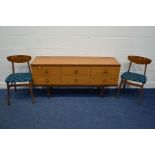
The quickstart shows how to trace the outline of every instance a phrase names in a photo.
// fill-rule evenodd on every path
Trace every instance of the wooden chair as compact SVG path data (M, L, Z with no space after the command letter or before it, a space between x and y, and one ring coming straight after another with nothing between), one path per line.
M141 89L141 97L143 97L144 90L143 89L144 85L146 82L147 81L146 74L147 65L151 63L151 60L147 58L138 56L128 56L128 60L130 61L130 64L127 72L123 73L121 76L121 82L119 86L118 95L120 94L120 91L123 83L125 85L123 86L125 89L126 84L128 85L137 86L135 87L140 87ZM145 65L144 74L141 74L130 72L131 66L134 63L140 65Z
M30 66L29 61L31 60L31 56L23 55L15 55L7 57L7 60L11 62L12 64L12 71L13 73L8 76L5 80L5 81L7 85L7 97L8 105L10 105L10 88L13 87L15 88L15 92L16 91L16 87L19 86L28 86L30 89L30 93L32 98L32 102L34 103L33 88L33 84L32 79ZM29 72L27 73L15 73L15 68L14 63L27 63L28 65Z

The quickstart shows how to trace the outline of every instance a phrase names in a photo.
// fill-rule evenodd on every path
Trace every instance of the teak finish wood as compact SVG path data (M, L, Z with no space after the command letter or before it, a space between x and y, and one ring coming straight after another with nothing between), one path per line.
M31 65L33 81L34 85L43 86L96 86L100 87L109 86L117 86L118 84L118 80L120 69L120 65L118 61L115 58L111 57L65 57L53 56L55 57L47 56L37 56L33 61Z
M113 66L120 66L119 62L114 58L112 57L78 57L68 56L70 57L66 56L37 56L33 61L31 65L33 66L38 65L62 65L60 66L65 65L70 65L68 66L73 65L102 65L106 66L104 65Z
M137 56L128 56L129 61L132 62L136 63L137 64L150 64L151 62L151 60L145 57Z
M16 63L20 63L29 62L31 60L31 56L25 55L14 55L12 56L8 56L7 59L8 61Z

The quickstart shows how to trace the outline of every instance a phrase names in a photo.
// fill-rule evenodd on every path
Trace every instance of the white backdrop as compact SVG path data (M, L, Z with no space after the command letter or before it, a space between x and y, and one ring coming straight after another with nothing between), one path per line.
M127 59L128 55L136 55L145 56L152 59L152 63L148 66L147 75L148 79L147 83L145 87L151 88L155 87L155 27L132 27L122 26L118 27L112 26L101 27L91 26L66 26L68 27L62 26L55 27L51 26L45 27L44 26L38 27L21 27L14 26L16 27L8 26L10 27L0 27L0 88L6 87L4 81L6 77L11 71L11 65L6 59L7 56L17 54L25 54L30 55L34 58L36 56L42 55L59 56L111 56L116 57L121 64L121 72L126 71L128 67L128 61ZM133 66L133 70L140 73L143 69L143 67ZM25 66L17 66L18 71L22 71L26 69Z

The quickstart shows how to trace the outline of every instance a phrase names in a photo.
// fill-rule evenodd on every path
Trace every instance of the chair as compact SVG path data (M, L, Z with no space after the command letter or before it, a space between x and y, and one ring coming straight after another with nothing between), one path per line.
M5 81L7 85L7 101L9 106L10 104L10 88L13 87L15 88L15 92L16 91L16 87L19 86L28 86L30 89L30 93L32 98L32 102L34 103L33 88L33 84L32 79L30 66L29 61L31 60L31 56L23 55L15 55L7 57L7 60L11 62L12 64L12 71L13 73L8 76L5 80ZM14 63L27 63L28 65L29 72L27 73L15 73L15 68Z
M141 97L143 97L144 91L143 89L144 85L146 82L147 81L146 74L147 65L151 63L151 60L147 58L138 56L128 56L128 60L130 61L130 64L127 72L123 73L121 76L121 81L119 86L118 95L120 94L120 91L123 83L125 85L123 86L125 89L127 83L127 85L137 86L135 87L140 87L141 89ZM144 74L140 74L132 72L130 72L131 66L134 63L140 65L145 65Z

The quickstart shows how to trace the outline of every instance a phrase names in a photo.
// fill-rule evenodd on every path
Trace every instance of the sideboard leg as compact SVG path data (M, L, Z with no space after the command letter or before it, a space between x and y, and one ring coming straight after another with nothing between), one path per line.
M51 96L51 87L47 87L47 93L49 99Z
M100 94L101 97L104 96L104 86L100 87L99 86Z

